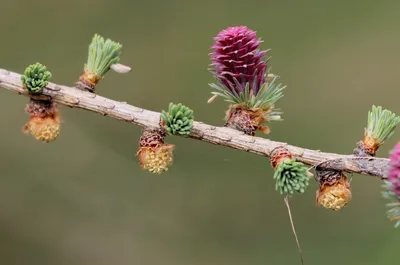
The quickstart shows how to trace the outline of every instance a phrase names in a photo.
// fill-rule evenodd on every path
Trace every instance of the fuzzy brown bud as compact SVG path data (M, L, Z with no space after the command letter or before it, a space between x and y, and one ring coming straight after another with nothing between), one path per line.
M137 153L141 167L149 171L154 174L160 174L167 171L169 166L173 163L173 155L174 145L164 143L165 131L161 129L145 129L142 134L139 141L139 150Z
M48 101L43 101L31 99L27 106L25 110L30 116L28 121L23 128L23 133L29 133L35 137L36 139L47 143L53 141L57 138L60 133L60 127L61 121L58 109L56 103Z
M322 170L316 169L317 174L316 178L320 185L320 187L316 193L316 199L317 205L321 205L326 208L332 210L336 211L342 209L351 200L352 196L350 187L350 183L347 177L343 172L330 170Z

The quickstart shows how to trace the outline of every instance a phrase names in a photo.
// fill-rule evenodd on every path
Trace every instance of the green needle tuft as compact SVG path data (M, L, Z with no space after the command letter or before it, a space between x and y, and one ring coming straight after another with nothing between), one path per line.
M295 192L304 193L309 184L308 168L302 163L298 162L293 159L286 159L279 163L275 171L274 178L276 181L275 189L281 193L279 194L288 194L292 195Z
M48 85L49 80L51 79L52 75L47 69L46 66L43 65L39 63L36 63L29 66L25 69L24 73L21 77L21 80L23 84L27 89L29 93L34 94L39 94L43 92L43 88Z
M177 104L169 103L168 113L163 110L161 114L162 124L167 133L171 135L180 135L185 136L189 135L193 127L193 123L194 117L193 110L181 104L181 103Z
M119 62L120 58L121 51L122 45L109 39L105 39L99 35L95 34L89 47L89 51L88 60L86 65L87 71L91 73L95 73L100 79L110 70L110 66Z
M391 110L384 109L380 106L372 106L372 110L368 114L368 124L365 130L365 135L377 141L378 146L382 145L387 139L391 137L396 127L400 122L400 117L390 111Z
M218 85L214 83L208 85L218 91L211 92L212 94L223 97L225 101L234 104L239 104L245 106L246 109L258 109L268 110L265 118L269 121L280 121L282 120L280 115L282 114L278 109L274 109L274 105L279 99L283 97L283 91L286 87L279 83L275 83L279 76L274 76L272 80L269 82L264 83L256 95L252 94L252 92L249 88L249 83L247 83L243 92L238 93L232 92L225 88L220 81Z

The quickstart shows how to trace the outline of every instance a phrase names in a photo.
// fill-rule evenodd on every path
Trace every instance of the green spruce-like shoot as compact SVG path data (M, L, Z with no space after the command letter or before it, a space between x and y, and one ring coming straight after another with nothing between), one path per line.
M86 65L87 71L91 73L95 73L100 79L110 70L110 66L119 62L120 58L122 45L109 39L105 39L99 35L95 34L89 47L89 51L88 60Z
M287 194L291 195L295 192L304 193L309 184L308 168L302 163L298 162L293 159L285 159L279 163L275 171L274 178L276 181L275 189L281 193L279 194Z
M243 92L238 93L234 91L230 91L224 87L222 83L218 81L219 85L212 83L208 85L218 91L210 92L215 95L220 96L227 102L234 104L239 104L244 106L248 109L257 109L270 110L266 114L267 121L278 121L282 120L280 115L282 114L279 110L274 108L274 104L281 98L283 97L283 91L286 87L281 84L276 82L279 76L274 76L270 82L264 83L256 95L252 94L251 92L249 83L247 83ZM235 79L234 79L237 84L239 82Z
M163 126L167 133L171 135L180 135L185 136L189 135L193 127L194 113L191 109L181 104L182 103L176 104L170 103L169 105L168 112L162 111L161 116Z
M382 107L373 105L371 110L368 114L368 124L365 130L365 134L370 137L376 140L378 145L382 145L387 139L391 137L396 127L400 122L400 117L395 114L389 110L385 109L382 109Z
M31 65L26 68L23 75L21 76L21 80L23 84L30 94L39 94L43 92L43 88L48 85L49 81L50 80L52 76L51 72L49 72L45 66L37 62L37 63Z

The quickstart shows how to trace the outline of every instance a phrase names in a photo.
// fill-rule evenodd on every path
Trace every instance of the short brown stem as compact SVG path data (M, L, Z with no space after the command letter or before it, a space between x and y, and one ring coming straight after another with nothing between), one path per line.
M275 169L277 168L280 163L287 159L292 159L292 155L289 151L289 150L282 146L279 146L272 150L270 160L271 166Z

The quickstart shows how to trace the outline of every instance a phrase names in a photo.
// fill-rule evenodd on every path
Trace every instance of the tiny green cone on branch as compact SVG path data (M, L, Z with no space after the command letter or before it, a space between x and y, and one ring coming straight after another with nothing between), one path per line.
M277 147L272 151L271 156L271 166L275 169L274 178L276 181L275 189L281 194L286 194L293 195L295 192L300 193L304 193L309 184L309 179L310 179L307 166L300 162L295 161L292 157L291 153L287 149L283 147Z
M395 114L389 110L384 109L380 106L373 105L371 110L368 114L368 121L367 128L365 128L364 136L363 140L357 143L357 148L352 152L357 156L375 156L380 146L382 146L386 140L390 138L394 132L395 129L400 122L400 117Z
M43 88L48 85L49 81L50 80L52 76L51 72L49 72L45 66L37 62L37 63L31 65L26 68L23 75L21 76L21 80L24 86L28 91L31 94L40 94L43 92Z
M80 76L79 81L74 85L79 89L91 92L94 92L96 84L99 82L110 69L120 73L125 73L130 71L129 67L118 64L120 58L122 45L109 39L105 40L101 35L95 34L89 47L89 51L87 63L85 65L84 69L84 73Z
M162 111L160 118L161 118L160 123L161 127L166 130L167 134L172 135L177 135L188 136L192 130L193 126L194 117L193 110L181 104L182 103L176 104L170 103L169 105L168 112Z

